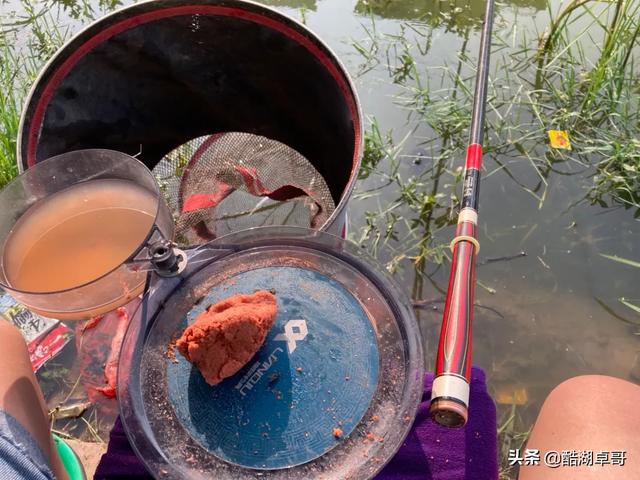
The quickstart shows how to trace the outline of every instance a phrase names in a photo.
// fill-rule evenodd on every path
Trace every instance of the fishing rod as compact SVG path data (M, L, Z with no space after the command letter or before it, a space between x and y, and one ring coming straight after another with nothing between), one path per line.
M475 267L477 254L480 248L477 238L477 220L480 174L482 159L482 146L487 88L493 15L493 0L487 0L484 20L480 39L479 62L477 71L469 143L466 154L462 201L457 224L455 237L451 242L452 262L437 355L435 377L433 384L430 411L432 418L439 424L451 427L461 427L466 423L468 415L471 363L471 350Z

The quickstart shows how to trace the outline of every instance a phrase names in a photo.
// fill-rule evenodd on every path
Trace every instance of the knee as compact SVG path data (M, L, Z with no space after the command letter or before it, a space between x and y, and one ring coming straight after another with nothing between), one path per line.
M578 408L588 404L590 408L597 408L602 405L613 400L630 397L640 399L640 387L630 382L618 378L601 375L585 375L571 378L563 382L553 389L545 401L545 405L549 404L560 404L565 406L565 408L572 406ZM610 402L607 406L611 406Z
M549 395L544 403L531 435L530 443L545 442L563 443L563 447L571 446L575 449L577 444L584 445L614 437L621 439L631 432L636 436L640 431L640 418L635 414L640 398L640 387L624 380L612 377L597 375L588 375L572 378L558 385Z

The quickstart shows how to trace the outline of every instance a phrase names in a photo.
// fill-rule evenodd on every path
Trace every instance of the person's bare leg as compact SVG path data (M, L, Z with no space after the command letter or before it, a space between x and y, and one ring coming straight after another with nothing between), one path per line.
M525 448L540 450L540 464L535 466L524 466L520 468L519 480L588 480L592 479L605 480L640 480L640 386L616 378L596 375L573 377L554 389L546 399ZM544 464L545 453L551 451L581 451L593 452L593 466L560 466L556 468L550 468ZM597 452L626 451L624 465L595 465Z
M53 442L44 398L33 373L25 341L18 329L4 320L0 320L0 408L12 416L27 430L37 443L48 460L51 469L58 479L66 480L68 478Z

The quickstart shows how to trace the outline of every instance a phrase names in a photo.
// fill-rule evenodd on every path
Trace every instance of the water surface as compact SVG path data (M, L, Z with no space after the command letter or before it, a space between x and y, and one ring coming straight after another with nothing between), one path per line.
M529 155L544 158L548 149L545 131L557 126L538 124L535 115L524 107L503 105L488 110L488 121L503 125L502 131L488 131L488 145L507 145L526 135L522 145L490 151L485 157L480 198L479 232L482 248L478 259L474 337L474 363L486 370L490 392L502 401L516 391L526 391L525 404L518 406L518 431L527 431L548 392L560 382L572 376L591 373L607 374L638 382L640 373L632 373L639 348L639 316L619 303L618 297L637 298L640 270L604 259L601 253L639 260L640 223L633 216L633 209L589 204L583 200L593 184L594 167L565 158L549 168L534 165ZM410 228L416 210L396 201L401 195L398 185L385 178L394 164L389 158L383 159L369 176L359 181L349 209L349 236L374 252L374 232L367 236L368 218L383 232L387 217L379 213L398 202L392 213L409 221L395 224L395 237L377 250L378 261L385 264L413 249L420 238L429 237L434 251L447 244L454 234L451 196L460 190L455 180L456 168L462 166L464 143L452 149L451 158L442 158L443 145L452 145L450 134L456 123L428 125L426 118L447 100L460 104L473 77L484 6L478 1L398 0L274 0L265 2L306 23L336 52L354 78L364 113L396 146L397 173L405 184L416 178L414 192L433 192L442 206L434 209L420 228ZM540 0L501 1L496 7L490 100L521 99L532 89L529 78L510 74L513 59L524 47L535 48L538 36L550 25L547 2ZM429 301L428 309L418 312L428 367L433 368L449 265L439 265L430 257L417 269L410 258L403 258L395 264L395 276L415 299ZM86 16L75 19L65 10L60 19L74 31L87 22ZM422 100L422 114L405 105L416 96ZM499 415L512 411L509 402L499 404ZM456 93L451 71L464 81ZM462 125L453 137L466 139L466 128ZM490 261L499 257L512 256L521 252L527 255L501 261ZM553 0L550 9L556 13L561 3ZM15 3L2 5L0 12L8 12ZM111 8L95 2L95 11ZM411 67L419 73L419 80L412 78Z

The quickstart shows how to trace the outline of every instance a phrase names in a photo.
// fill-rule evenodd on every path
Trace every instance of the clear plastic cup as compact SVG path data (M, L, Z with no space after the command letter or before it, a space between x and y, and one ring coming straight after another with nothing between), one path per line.
M42 161L16 178L0 192L0 285L17 300L39 314L49 317L72 320L88 318L114 309L125 304L142 292L146 278L145 269L131 268L131 260L143 251L152 237L161 236L171 241L174 228L170 212L151 173L146 166L134 158L122 153L108 150L94 149L70 152Z

